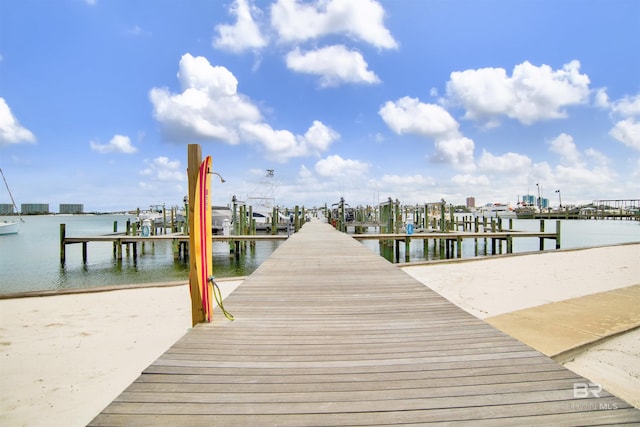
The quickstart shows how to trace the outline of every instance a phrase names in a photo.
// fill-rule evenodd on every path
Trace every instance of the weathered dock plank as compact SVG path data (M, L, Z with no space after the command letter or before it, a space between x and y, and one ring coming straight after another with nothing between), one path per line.
M574 386L588 381L460 309L352 239L323 223L308 223L273 253L224 303L237 319L230 323L217 311L213 323L197 325L142 373L140 377L95 418L90 425L292 425L374 425L448 423L459 425L595 425L640 423L640 411L606 392L577 394Z

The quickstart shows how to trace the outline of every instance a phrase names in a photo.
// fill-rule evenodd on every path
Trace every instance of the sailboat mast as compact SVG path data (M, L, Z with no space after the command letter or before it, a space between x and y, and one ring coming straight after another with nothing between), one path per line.
M18 209L11 192L9 188L8 184L4 175L1 168L0 169L0 176L1 174L6 188L10 197L14 207L21 221L22 221L22 219L20 215L20 211Z

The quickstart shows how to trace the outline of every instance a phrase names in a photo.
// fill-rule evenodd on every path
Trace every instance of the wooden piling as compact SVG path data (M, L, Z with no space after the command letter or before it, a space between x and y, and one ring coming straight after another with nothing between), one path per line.
M197 244L193 230L195 230L194 218L197 180L202 159L202 152L199 144L188 144L188 166L187 170L188 180L188 194L189 230L191 230L189 241L189 254L196 254L196 246ZM191 299L192 315L192 326L204 322L206 318L200 297L196 266L196 256L190 256L190 266L189 283Z
M66 234L66 225L64 224L60 224L60 261L62 266L64 266L66 261L66 244L65 240Z

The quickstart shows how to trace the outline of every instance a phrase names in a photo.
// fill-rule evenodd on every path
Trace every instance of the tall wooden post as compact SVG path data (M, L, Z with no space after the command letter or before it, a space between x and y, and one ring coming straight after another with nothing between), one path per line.
M205 314L200 297L196 265L196 245L198 244L195 240L195 232L194 215L196 194L197 178L198 178L200 165L202 161L202 152L199 144L188 144L188 167L187 171L188 177L188 202L189 234L189 260L190 266L189 283L191 299L192 313L192 326L205 321Z
M65 240L66 236L66 224L60 224L60 260L61 266L65 267L64 266L66 261L66 244Z

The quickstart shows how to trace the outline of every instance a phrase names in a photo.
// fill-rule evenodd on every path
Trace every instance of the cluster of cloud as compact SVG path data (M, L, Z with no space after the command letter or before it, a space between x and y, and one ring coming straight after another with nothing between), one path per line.
M269 46L272 39L278 46L287 46L290 50L285 56L287 67L292 71L318 76L321 87L336 86L344 83L357 84L373 84L380 83L379 77L369 69L362 53L354 47L348 47L343 44L317 45L323 38L331 36L345 36L345 43L363 43L379 49L395 49L398 45L389 31L384 25L385 12L378 2L371 0L330 0L302 3L297 0L278 0L271 5L269 12L270 21L265 12L253 5L250 0L235 0L228 12L237 19L235 23L218 25L212 44L214 48L234 53L241 53L248 50L258 51ZM305 43L314 43L305 50L299 47Z
M469 186L489 188L492 182L509 180L515 186L525 188L528 182L542 181L586 189L595 185L603 189L612 183L616 175L605 155L591 148L580 152L571 135L562 132L547 143L549 150L557 156L559 162L553 167L546 162L535 163L529 156L512 152L494 154L484 150L477 158L474 152L475 142L462 134L459 123L451 113L462 109L461 117L485 129L485 135L504 120L514 120L527 126L543 121L563 119L568 117L570 107L590 104L593 93L588 76L580 72L580 62L572 61L556 71L547 65L536 66L526 61L515 66L510 76L503 68L483 68L452 72L446 86L446 95L434 103L421 102L418 98L404 97L394 101L388 101L379 109L379 115L391 131L398 135L412 134L434 142L434 151L429 160L448 163L460 172L452 177L451 184L455 186ZM612 137L630 147L640 151L640 95L610 102L604 90L596 91L595 104L609 109L612 116L621 118L609 132ZM413 177L404 177L410 182ZM518 143L514 141L516 151Z
M640 152L640 93L633 96L627 96L615 102L610 102L605 89L600 89L596 96L596 103L601 107L609 109L617 122L609 134L614 138L625 145L635 150Z
M174 141L192 141L215 140L231 144L238 144L242 142L256 142L265 150L266 157L275 161L284 162L290 158L314 155L318 156L329 148L332 143L339 138L339 134L316 119L304 134L297 135L288 130L273 129L263 118L259 108L246 96L237 91L238 81L229 70L221 66L212 66L206 58L193 56L187 53L180 59L178 78L183 92L173 94L168 88L152 88L149 94L154 116L161 125L165 138Z
M484 68L451 73L450 78L446 86L447 94L446 105L461 105L465 110L464 118L484 123L489 127L498 126L500 117L505 117L517 120L523 124L530 125L541 120L567 118L566 106L585 104L589 101L590 92L589 88L590 80L586 74L580 74L580 62L575 60L564 65L562 69L554 70L548 65L536 66L527 61L515 66L510 77L503 68Z

